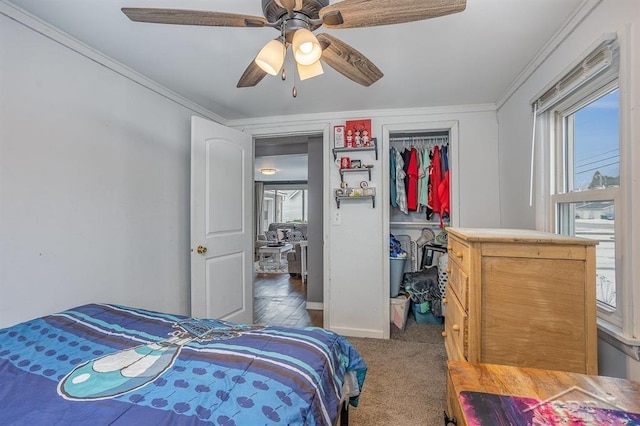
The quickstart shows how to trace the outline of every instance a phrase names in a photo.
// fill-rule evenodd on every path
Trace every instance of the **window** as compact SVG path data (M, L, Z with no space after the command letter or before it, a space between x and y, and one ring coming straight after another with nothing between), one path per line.
M619 46L614 37L605 40L587 56L571 68L535 101L539 122L538 128L546 141L546 164L543 169L547 175L548 188L543 191L549 200L545 213L547 226L558 233L597 240L596 253L596 292L599 328L627 347L637 347L639 343L633 321L634 316L633 277L637 267L632 264L632 244L623 229L633 229L633 214L630 210L633 195L624 176L630 176L633 162L625 157L632 143L628 129L622 125L629 120L629 112L621 109L625 76L619 74Z
M567 96L549 113L553 115L552 123L554 160L552 170L554 184L551 196L555 230L559 233L599 240L596 250L596 294L599 316L617 327L622 328L622 318L619 301L622 283L619 250L621 237L616 227L616 212L620 203L620 150L619 93L617 73L615 68L572 94Z
M614 311L617 306L616 265L615 209L620 185L619 112L619 93L616 80L603 88L607 93L596 92L569 109L556 111L556 123L555 134L557 158L555 172L557 183L552 200L556 205L557 212L556 230L562 234L584 237L599 240L596 250L597 287L596 292L597 300L603 309Z
M268 229L269 223L282 223L293 222L306 223L308 219L307 193L307 189L300 188L294 189L278 189L268 188L265 184L263 203L263 229Z

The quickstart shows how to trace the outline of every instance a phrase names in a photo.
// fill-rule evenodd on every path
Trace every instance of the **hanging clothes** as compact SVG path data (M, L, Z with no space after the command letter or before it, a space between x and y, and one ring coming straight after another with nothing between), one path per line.
M438 188L438 196L441 203L439 215L440 215L440 227L444 229L444 219L447 218L448 219L450 214L449 177L449 171L447 170L444 174L444 178L441 182Z
M407 197L407 207L409 211L417 211L418 207L417 191L418 175L418 168L417 151L414 147L409 150L409 161L407 169L407 185L406 189Z
M441 149L441 153L443 160L443 167L442 171L443 173L449 170L448 153L448 146L444 145Z
M406 148L403 148L402 152L403 162L404 162L403 169L405 173L404 184L405 182L405 195L406 197L406 193L409 183L409 173L408 175L410 158L411 154L410 149Z
M432 220L433 214L434 213L433 208L433 152L430 148L428 156L429 158L428 174L427 203L426 216L427 220Z
M432 208L434 212L440 214L441 208L441 201L438 192L439 187L442 180L442 172L440 150L439 146L434 146L432 165L433 163L432 183Z
M417 177L416 188L416 202L417 208L415 209L419 212L421 208L420 201L421 179L420 181L422 169L421 148L416 148L416 156L418 173Z
M427 221L434 221L433 215L437 214L441 220L445 220L449 217L448 196L448 190L440 194L440 187L449 168L448 153L448 138L438 135L433 136L422 136L399 138L391 140L389 165L390 169L390 205L408 215L412 213L424 211ZM443 184L448 186L448 181Z
M420 154L420 160L421 164L419 172L418 197L419 208L428 206L428 181L429 165L430 161L428 148L424 147L419 150Z
M406 175L404 171L404 161L402 155L396 150L395 156L396 158L396 200L399 210L406 214L408 214L406 193L405 188L405 179Z
M396 177L396 153L398 151L394 148L390 148L390 156L389 154L390 162L390 202L391 206L397 208L398 206L397 200Z

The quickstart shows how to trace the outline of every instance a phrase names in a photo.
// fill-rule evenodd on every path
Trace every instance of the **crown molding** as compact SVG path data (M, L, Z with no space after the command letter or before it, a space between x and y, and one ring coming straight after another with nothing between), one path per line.
M496 112L496 104L485 104L460 105L452 106L396 109L382 110L359 110L293 115L265 117L245 119L229 120L226 124L231 127L238 128L249 129L257 127L261 128L270 126L279 127L283 123L293 124L298 123L311 123L316 122L323 123L330 122L334 120L344 120L356 117L379 118L401 117L406 118L414 116L427 116L450 114L458 114L484 112Z

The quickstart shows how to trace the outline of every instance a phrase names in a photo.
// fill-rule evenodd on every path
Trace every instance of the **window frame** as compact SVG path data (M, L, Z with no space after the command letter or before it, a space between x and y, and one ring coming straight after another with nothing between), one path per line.
M620 221L617 213L620 209L621 201L620 192L623 185L622 180L619 187L598 188L582 191L571 191L572 167L571 163L573 159L572 146L567 146L566 141L574 136L565 134L572 131L572 126L565 126L565 120L569 120L579 110L612 91L619 88L618 67L614 66L606 74L590 83L585 84L581 89L567 96L548 112L553 118L550 131L553 135L551 150L554 154L550 169L552 185L550 196L551 201L549 218L550 228L559 234L561 229L560 204L581 202L613 200L616 219L614 223L615 243L615 272L616 304L615 308L597 300L598 317L620 329L623 328L622 310L624 310L622 296L624 291L621 250L625 243L625 237L622 232ZM619 140L619 149L621 150L621 141Z
M640 359L640 285L633 286L640 276L640 265L633 265L634 254L640 253L640 244L634 242L633 234L640 230L640 220L633 217L634 205L640 208L640 194L631 186L640 176L640 172L633 170L633 164L640 164L640 150L633 149L631 103L631 43L627 31L620 31L618 35L612 64L599 74L570 92L566 93L544 106L544 111L538 113L538 140L542 142L542 165L536 169L540 172L538 182L542 183L542 208L537 208L537 223L554 232L558 232L559 219L557 215L559 203L587 201L613 200L615 216L616 309L598 302L597 309L599 336L636 360ZM566 153L563 148L564 136L561 131L563 118L617 87L619 91L619 124L620 186L612 188L599 188L587 191L573 192L562 191L566 169L558 170L558 164ZM541 96L534 99L533 104L549 92L549 88ZM561 81L570 72L564 72L557 81ZM592 55L593 50L582 57Z

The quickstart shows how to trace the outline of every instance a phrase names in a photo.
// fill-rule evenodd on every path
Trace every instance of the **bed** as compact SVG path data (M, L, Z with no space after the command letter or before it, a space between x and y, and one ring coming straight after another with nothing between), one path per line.
M208 424L224 426L259 425L332 425L339 419L341 406L358 405L358 396L366 375L366 365L354 347L342 336L319 327L294 328L237 324L213 319L199 319L110 304L89 304L0 329L0 415L3 425L22 424L84 424L189 425Z

